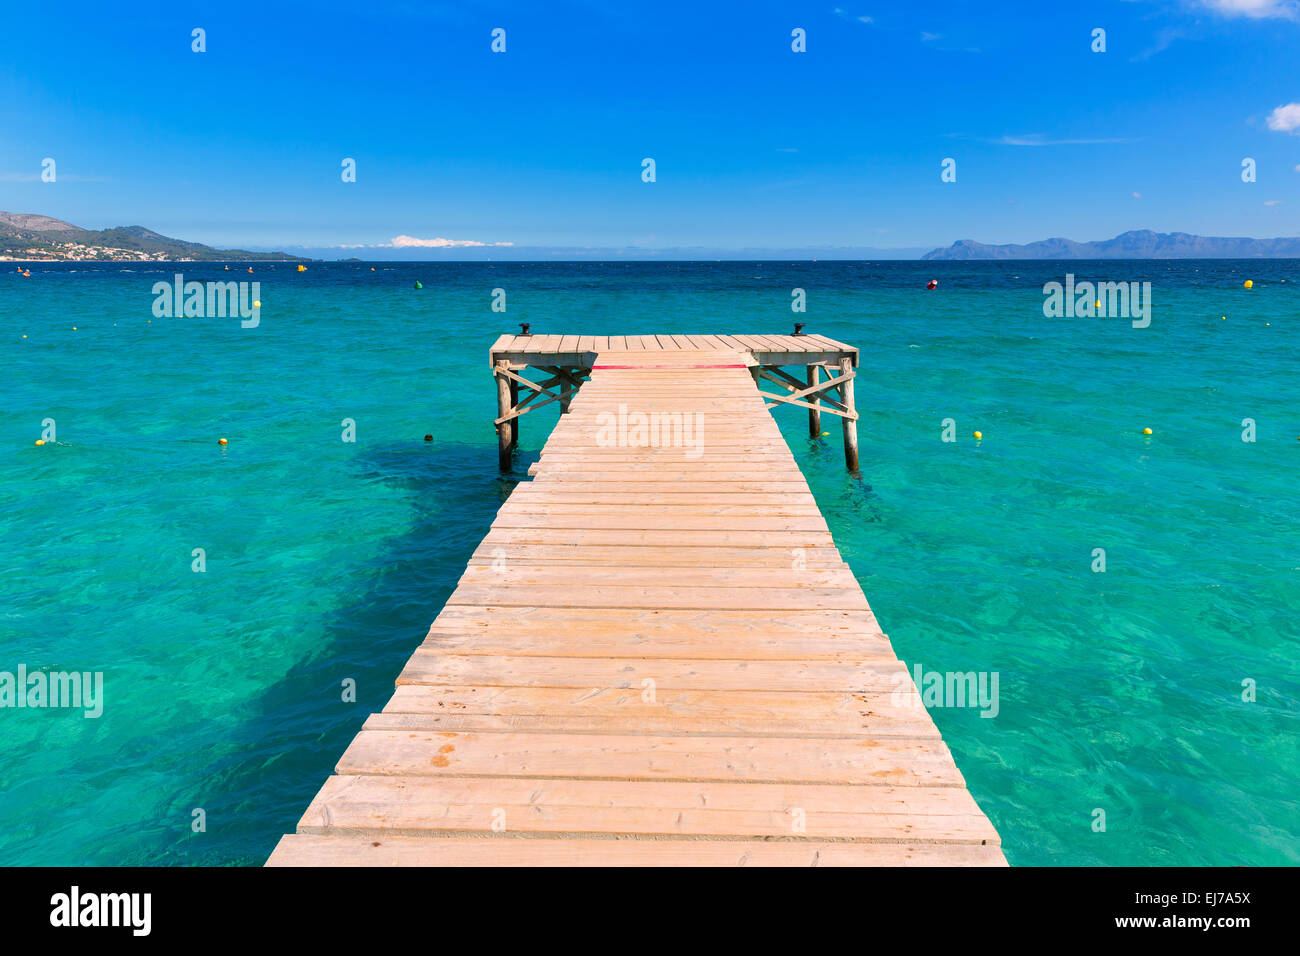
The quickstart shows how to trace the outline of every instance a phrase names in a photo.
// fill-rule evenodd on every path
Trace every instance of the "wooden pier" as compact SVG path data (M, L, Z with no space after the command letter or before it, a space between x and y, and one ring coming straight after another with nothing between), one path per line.
M808 407L810 434L820 436L822 410L841 418L847 468L855 473L859 466L853 384L858 358L858 349L817 335L802 333L802 322L791 335L638 335L622 336L504 335L490 349L490 361L497 377L499 416L496 420L501 470L511 470L511 455L517 444L520 416L558 400L566 412L573 397L598 363L638 362L650 366L673 362L706 366L709 355L723 363L741 364L748 368L755 384L772 383L786 392L759 391L770 404L783 403ZM518 373L531 366L549 377L539 382L525 379ZM801 381L784 368L797 365L807 378ZM830 376L825 382L819 379L824 367Z
M492 347L503 457L515 447L521 415L556 400L565 408L528 480L514 489L382 711L371 715L270 865L1005 865L998 835L976 803L844 560L768 408L783 403L806 408L814 430L823 411L841 416L849 468L856 468L855 348L814 335L609 337L505 335Z

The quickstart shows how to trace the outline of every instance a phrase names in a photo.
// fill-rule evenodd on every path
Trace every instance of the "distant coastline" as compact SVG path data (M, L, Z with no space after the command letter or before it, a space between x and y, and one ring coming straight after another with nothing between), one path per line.
M1241 237L1205 237L1184 233L1159 233L1149 230L1133 230L1108 240L1082 242L1061 238L1053 238L1027 244L1004 244L992 245L969 240L959 240L949 247L931 250L920 258L924 261L1004 259L1229 259L1300 258L1300 237L1261 239Z
M227 264L258 262L282 262L289 263L318 261L300 257L272 258L250 254L257 257L200 259L190 258L154 258L150 257L130 258L54 258L46 257L26 258L0 254L0 262L65 264L80 263L152 263L156 264L200 262L214 264Z
M63 221L40 215L0 212L0 262L195 262L310 261L281 251L262 253L243 250L224 250L165 236L141 226L126 226L103 230L88 230Z

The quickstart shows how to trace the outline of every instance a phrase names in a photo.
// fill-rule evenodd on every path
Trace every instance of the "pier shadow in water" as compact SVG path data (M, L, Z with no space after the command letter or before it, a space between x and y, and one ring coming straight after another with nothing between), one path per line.
M294 831L300 817L370 713L381 710L393 693L395 679L453 590L475 548L487 532L498 509L538 455L520 452L511 476L498 472L495 445L418 442L357 455L358 480L391 483L415 491L416 509L410 531L387 542L380 557L354 571L358 587L366 589L347 608L329 616L320 655L300 663L263 694L259 712L240 725L236 740L222 742L219 754L194 755L207 764L184 774L184 779L202 781L201 791L176 795L173 812L187 820L192 805L205 808L209 832L172 839L173 826L157 833L165 845L143 849L138 863L168 865L262 865L282 835ZM347 677L356 681L356 702L343 703L341 683Z

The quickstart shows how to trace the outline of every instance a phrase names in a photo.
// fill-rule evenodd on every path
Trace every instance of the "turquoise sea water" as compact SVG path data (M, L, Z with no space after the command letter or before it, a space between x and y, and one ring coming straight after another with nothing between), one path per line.
M776 413L835 536L902 659L930 671L998 671L1001 709L995 720L955 707L932 712L974 795L998 828L1012 864L1300 864L1300 623L1300 262L1198 262L417 264L257 265L255 276L207 264L40 265L0 274L0 666L105 672L105 713L97 721L68 710L0 710L0 864L260 864L296 820L368 713L380 708L500 505L546 438L555 406L525 417L516 478L496 472L495 393L485 354L492 340L528 320L536 333L787 332L793 322L860 346L861 478L845 474L836 421L823 441L809 441L802 410ZM1155 314L1147 330L1122 319L1045 319L1042 286L1069 273L1091 280L1152 281ZM181 270L187 279L259 279L262 324L246 331L235 318L154 319L152 286ZM808 314L791 315L790 289L807 289ZM35 447L45 418L56 420L57 442ZM492 288L507 289L508 313L489 311ZM357 703L340 701L340 681L357 680ZM956 420L957 442L940 441L942 419ZM207 572L191 571L192 549L206 549ZM356 443L341 442L343 418L356 420ZM1106 549L1107 572L1092 573L1094 548ZM1258 441L1242 442L1242 419L1256 421ZM191 832L194 808L206 811L207 832ZM1094 808L1106 810L1106 832L1092 832ZM1256 701L1242 701L1244 679L1256 681Z

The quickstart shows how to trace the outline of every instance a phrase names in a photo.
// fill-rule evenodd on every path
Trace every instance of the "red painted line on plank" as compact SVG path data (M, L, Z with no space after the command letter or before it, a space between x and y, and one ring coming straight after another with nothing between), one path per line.
M593 365L591 370L606 370L610 369L621 370L645 369L744 369L749 367L743 364L714 364L692 365L675 365Z

